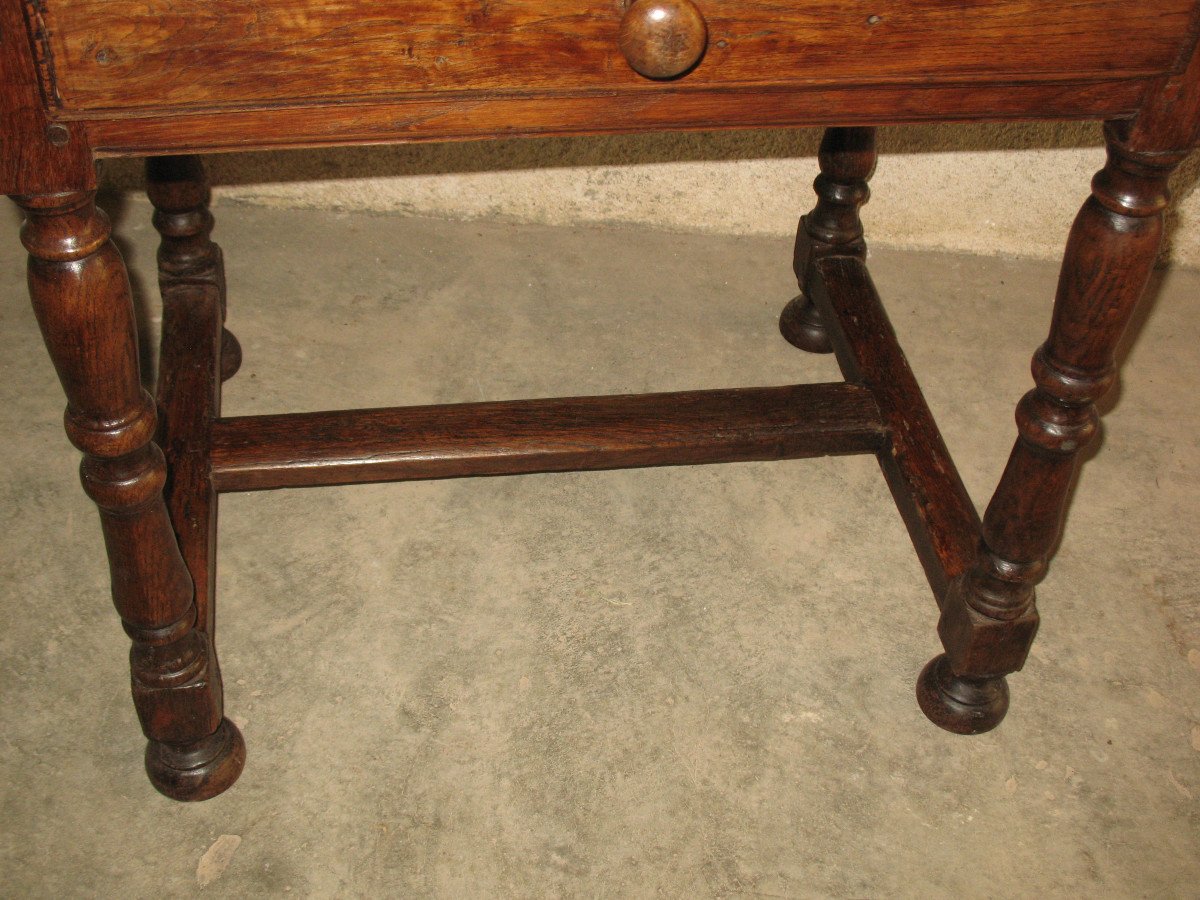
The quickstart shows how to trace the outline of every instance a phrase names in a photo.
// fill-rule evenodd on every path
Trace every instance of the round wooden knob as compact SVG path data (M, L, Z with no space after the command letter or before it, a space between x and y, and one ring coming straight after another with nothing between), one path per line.
M619 34L619 48L631 67L646 78L667 79L679 76L694 67L703 54L707 43L707 27L703 15L691 0L634 0L627 10L622 20Z

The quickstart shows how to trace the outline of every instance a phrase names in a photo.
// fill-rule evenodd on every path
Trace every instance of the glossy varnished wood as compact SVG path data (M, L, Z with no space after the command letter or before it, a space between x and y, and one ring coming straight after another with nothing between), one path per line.
M521 137L826 125L834 109L841 124L881 125L941 121L992 121L1042 119L1111 119L1132 116L1151 84L1147 79L1117 79L1101 81L1039 83L882 85L866 91L854 86L769 87L758 90L717 89L698 91L676 80L637 93L585 92L564 96L517 96L485 93L406 95L384 101L340 102L330 105L289 104L255 108L180 112L164 110L145 115L58 113L62 121L74 121L98 156L143 155L149 153L217 151Z
M29 195L51 193L67 189L85 190L95 188L95 174L88 145L82 140L83 126L56 122L43 95L46 59L34 55L33 48L39 44L34 38L43 27L36 17L28 24L19 0L0 0L0 193Z
M172 0L73 0L69 3L44 0L45 48L55 61L50 93L63 110L156 109L374 97L417 91L558 92L617 90L648 93L654 89L627 66L618 48L618 35L625 10L623 0L588 0L567 4L552 0L379 0L367 6L347 0L215 0L183 7ZM694 0L709 27L709 50L687 81L697 86L981 81L1048 81L1152 76L1179 66L1192 24L1193 0L1158 0L1154 3L1102 0L1049 3L1033 0L873 0L869 3L834 0Z
M1194 0L1172 0L1156 9L1116 0L1086 0L1067 6L1020 0L980 0L949 6L936 0L851 4L822 0L801 4L772 0L696 5L709 25L709 43L701 63L681 79L653 83L632 70L619 50L619 25L627 9L620 0L566 10L545 0L513 0L476 6L443 0L375 4L369 17L340 3L280 0L248 7L228 0L182 11L163 0L132 6L111 0L57 6L50 0L30 41L44 65L29 61L19 103L35 109L46 96L45 117L70 133L69 152L119 155L544 135L828 124L833 109L840 124L1052 118L1123 118L1134 114L1157 77L1185 63L1196 23ZM0 132L0 159L28 143ZM17 181L0 182L0 191L23 191Z
M868 391L849 384L818 385L466 404L232 418L216 422L212 437L213 476L218 490L227 491L387 481L779 459L874 451L884 439L878 409Z
M618 35L618 48L633 69L647 78L668 79L683 76L697 65L707 48L708 32L704 15L691 0L633 0L623 14Z
M27 4L28 27L23 27L20 0L3 0L4 110L14 127L0 130L0 192L24 194L87 182L89 155L122 155L496 137L827 124L834 109L840 124L1057 118L1125 118L1134 115L1158 78L1186 64L1198 21L1195 0L1172 0L1155 8L1112 0L1086 0L1067 6L1020 0L978 0L950 7L938 0L861 4L744 0L700 8L712 25L711 45L701 65L683 79L653 84L631 70L617 47L622 0L567 10L539 8L537 0L479 5L429 0L394 13L398 1L373 5L370 17L339 3L281 0L247 6L227 0L181 11L164 0L133 6L114 0ZM576 46L591 39L604 54L599 75L589 80L574 69L591 57ZM388 27L426 34L408 59ZM434 52L448 34L454 52Z

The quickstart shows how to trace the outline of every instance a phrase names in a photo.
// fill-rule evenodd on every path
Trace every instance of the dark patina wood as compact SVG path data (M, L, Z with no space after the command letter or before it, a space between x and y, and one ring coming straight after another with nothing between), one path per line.
M1115 349L1149 280L1161 244L1170 173L1196 143L1200 100L1200 54L1183 77L1164 79L1137 120L1107 124L1108 164L1093 178L1092 191L1071 229L1059 282L1049 336L1033 357L1034 387L1017 407L1018 438L983 520L983 539L974 564L950 585L938 627L946 653L930 662L919 680L918 699L932 721L955 732L975 733L995 727L1007 711L1008 693L1004 675L1022 669L1039 624L1034 586L1043 579L1063 526L1066 502L1078 465L1080 452L1094 439L1100 422L1095 403L1116 380Z
M801 293L790 301L781 314L779 325L781 333L794 346L810 352L829 353L833 348L820 313L811 299L818 261L830 255L847 255L865 259L866 250L859 210L870 197L868 182L876 166L875 128L830 128L824 133L818 156L821 173L813 183L818 199L816 207L799 222L793 256L793 267Z
M213 421L220 415L221 383L235 372L240 361L240 347L224 326L226 289L221 249L210 238L214 220L208 208L209 191L200 157L151 157L146 163L147 193L156 210L151 220L162 237L157 257L163 312L157 397L162 419L160 442L172 476L165 489L168 508L182 554L194 579L198 626L213 637L215 629L215 584L217 521L217 497L212 485L208 448Z
M236 727L222 716L221 680L211 642L198 625L192 580L176 543L161 492L168 473L162 453L152 441L156 425L155 403L141 387L133 310L125 265L111 240L108 220L95 206L92 192L77 192L16 198L28 216L21 235L29 254L29 290L41 329L68 399L66 430L71 442L84 453L81 472L84 489L98 507L111 569L113 599L133 646L130 654L133 698L147 739L146 767L157 789L177 799L203 799L221 792L237 778L244 760L244 746Z
M974 558L980 535L980 520L907 361L862 259L852 256L830 256L815 263L810 287L820 318L831 323L829 334L842 372L849 381L867 387L878 402L888 437L876 455L940 606L949 582L964 571Z
M851 384L818 385L555 399L248 417L220 420L213 430L213 470L218 490L228 491L388 481L798 458L875 451L884 437L878 409L870 393Z
M148 742L146 766L155 787L177 800L207 799L232 785L245 761L241 736L224 715L214 641L217 492L353 482L757 460L861 452L876 453L942 610L938 630L946 650L918 678L918 702L934 723L970 734L996 726L1009 707L1006 676L1022 667L1038 624L1034 594L1057 540L1080 453L1097 428L1096 401L1115 379L1113 352L1157 257L1169 172L1196 143L1200 120L1199 0L1039 2L1035 0L885 0L867 5L836 0L607 0L571 7L545 0L471 4L448 0L381 0L366 7L341 0L217 0L183 9L171 1L0 0L0 187L24 209L31 299L68 400L67 435L83 453L83 487L99 506L118 611L130 638L133 696ZM803 293L780 318L783 334L802 349L836 353L847 383L248 417L220 419L221 382L237 369L241 349L226 330L222 254L213 242L201 151L760 126L825 125L815 206L798 231L794 268ZM1105 119L1109 158L1071 232L1048 339L1034 356L1034 389L1018 404L1016 445L981 524L867 275L860 211L875 162L874 125L919 121L1005 121L1029 119ZM105 218L93 205L94 159L113 155L147 156L164 309L158 426L153 402L141 388L128 280Z

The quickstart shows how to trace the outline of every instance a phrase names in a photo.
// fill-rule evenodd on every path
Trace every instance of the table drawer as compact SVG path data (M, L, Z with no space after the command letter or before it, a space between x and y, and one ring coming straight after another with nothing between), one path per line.
M37 0L35 17L47 94L62 111L207 107L391 96L421 92L481 92L535 95L595 91L654 91L662 86L635 73L618 50L617 37L626 4L623 0L286 0ZM1193 27L1195 0L1054 0L694 0L708 23L707 52L692 72L671 83L681 89L716 89L740 86L957 82L1008 77L1022 82L1146 76L1177 68Z

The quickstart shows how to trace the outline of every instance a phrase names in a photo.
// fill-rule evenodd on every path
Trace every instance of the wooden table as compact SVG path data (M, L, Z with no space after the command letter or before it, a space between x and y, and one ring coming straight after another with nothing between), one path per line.
M1 187L24 209L30 295L67 398L66 434L83 453L82 484L99 509L112 575L113 599L131 641L132 692L147 741L146 766L154 787L180 801L211 798L235 782L246 758L242 737L223 713L221 680L213 643L217 496L222 492L363 482L874 453L903 515L941 610L938 628L945 650L918 677L917 699L930 720L952 732L977 733L997 726L1008 709L1006 675L1022 668L1038 625L1034 593L1056 544L1080 451L1098 430L1097 400L1116 378L1112 353L1154 266L1162 234L1168 175L1196 143L1200 124L1200 0L580 0L255 0L141 0L0 0ZM801 349L836 353L844 383L228 418L220 417L221 382L236 372L241 350L225 328L225 287L200 154L222 150L643 131L825 125L815 209L800 222L794 264L802 293L782 312L782 335ZM1070 233L1048 338L1033 358L1034 387L1017 406L1017 440L982 523L966 494L868 276L859 211L875 164L874 126L899 122L1103 119L1109 154ZM104 215L94 206L95 158L146 156L164 310L158 402L142 389L127 274Z

